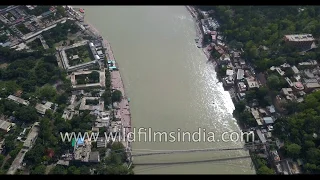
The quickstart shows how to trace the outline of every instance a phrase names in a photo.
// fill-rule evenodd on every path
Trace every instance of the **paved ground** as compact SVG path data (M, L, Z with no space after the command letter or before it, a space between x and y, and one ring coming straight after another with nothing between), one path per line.
M25 155L28 150L24 149L21 149L17 156L16 156L7 173L13 175L21 165L23 161ZM39 131L39 127L35 126L33 126L33 127L29 133L27 137L27 139L24 143L24 146L31 146L31 147L28 148L31 149L32 145L35 139L38 135ZM37 124L39 123L34 123Z
M131 130L131 117L128 99L127 98L125 95L125 92L123 82L120 73L120 71L112 71L111 74L111 81L112 89L116 89L122 92L123 98L119 104L121 119L121 120L123 124L126 129L126 133L129 133ZM104 41L104 46L106 46L107 47L106 54L108 58L108 60L115 60L110 44L106 41Z
M21 150L18 154L14 160L7 173L7 174L14 175L17 170L20 166L23 160L26 153L26 151L25 150Z

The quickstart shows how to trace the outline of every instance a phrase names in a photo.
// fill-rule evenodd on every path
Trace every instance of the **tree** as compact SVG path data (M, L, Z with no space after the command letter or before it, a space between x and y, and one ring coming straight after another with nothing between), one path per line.
M100 78L100 73L96 71L93 71L93 72L88 75L88 76L90 80L90 81L94 82L98 82Z
M68 174L76 174L74 175L80 174L80 170L76 167L74 166L70 166L67 171Z
M57 93L55 88L49 85L47 85L43 86L39 91L39 94L40 98L47 99L45 100L50 100L54 99Z
M2 165L5 157L1 154L0 155L0 165Z
M62 94L57 97L57 103L60 104L66 104L68 99L68 95L65 93Z
M67 174L67 170L62 166L60 165L55 166L51 171L50 174L59 174L60 175Z
M112 93L112 102L120 102L122 98L122 92L118 90L114 90Z
M43 155L44 157L45 148L44 146L36 142L35 146L29 151L26 153L25 158L24 160L26 161L28 165L34 165L41 164L42 160Z
M58 6L57 9L57 14L58 12L61 16L65 17L66 15L65 9L61 6Z
M306 153L307 159L308 161L314 164L318 164L320 160L320 150L316 148L310 148Z
M246 109L245 108L246 103L244 101L240 101L236 103L235 106L235 110L238 112L242 112Z
M37 166L32 170L30 174L33 174L44 175L46 170L46 166L44 165L39 165Z
M290 77L294 76L294 73L292 69L290 68L289 68L285 70L285 75L286 77Z
M15 117L20 120L26 123L32 123L37 121L38 119L38 115L36 109L32 107L28 106L24 106L20 108L15 112Z
M5 138L4 145L5 143L5 148L4 148L6 152L7 153L8 153L13 150L14 150L15 146L15 137L13 135L9 135L9 136Z
M86 166L83 166L79 167L80 174L88 174L86 175L90 174L90 168Z
M297 144L293 143L291 144L290 144L286 146L286 150L287 154L291 157L296 158L299 156L301 150L301 146Z
M317 168L318 169L316 164L313 164L307 163L303 166L307 173L313 173L317 172Z
M274 75L270 75L267 79L268 86L273 89L277 89L281 86L281 82L278 76Z
M275 174L275 172L271 169L264 165L262 166L257 170L257 174Z

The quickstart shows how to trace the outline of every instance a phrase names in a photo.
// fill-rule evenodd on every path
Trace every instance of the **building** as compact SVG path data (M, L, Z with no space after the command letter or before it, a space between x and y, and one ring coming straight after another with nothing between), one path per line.
M219 46L215 46L215 50L221 55L222 55L226 52Z
M278 154L277 150L273 150L272 152L271 150L271 153L273 157L273 159L275 162L279 162L280 160L280 158Z
M96 119L95 126L99 128L104 127L109 127L110 123L110 112L101 112L99 118Z
M97 54L100 56L104 54L103 53L100 49L98 52L97 50Z
M318 82L316 83L306 83L305 86L306 89L305 90L306 92L310 92L316 89L319 89L320 88L320 84Z
M257 129L256 132L260 140L263 144L267 142L266 137L265 139L264 133L263 135L260 129Z
M283 88L282 87L281 92L286 98L286 99L290 100L294 99L294 96L292 88Z
M316 66L318 64L316 60L310 60L306 62L303 62L299 63L299 66Z
M239 92L245 92L247 89L247 87L244 82L239 82L238 84L238 88Z
M97 142L97 148L106 148L108 143L105 137L98 137Z
M223 78L223 85L226 87L232 87L234 84L234 80L233 76L230 76Z
M266 125L273 124L274 122L272 118L270 117L263 117L263 120Z
M285 79L290 87L293 87L293 84L291 80L289 79L291 78L285 77Z
M243 79L244 79L244 70L242 69L238 69L237 74L237 80L239 81Z
M35 109L36 107L37 112L43 115L44 115L49 108L50 110L53 104L53 103L48 101L44 104L38 104L40 103L36 104Z
M251 113L259 126L263 125L262 122L260 115L258 110L254 108L251 108Z
M229 69L227 69L226 72L226 76L233 76L234 72L233 70Z
M109 128L109 132L113 133L114 134L121 135L123 130L122 128L122 124L121 121L112 121L110 126Z
M306 78L302 78L302 82L306 84L307 83L318 83L318 80L315 78L308 79Z
M93 151L95 152L90 152L89 158L88 161L92 163L99 163L100 161L100 156L98 151Z
M87 139L85 140L80 138L80 139L77 140L74 147L74 160L84 162L89 162L89 160L91 149L91 144Z
M284 37L284 41L288 44L294 46L298 48L311 48L312 44L316 41L315 40L312 35L313 34L296 34L294 35L285 35Z
M302 83L300 82L295 82L294 81L293 86L295 89L295 90L300 91L304 89L304 87Z
M253 78L246 78L246 81L249 89L255 88L259 88L259 83Z
M295 74L299 74L300 72L296 66L293 66L291 67L294 73Z
M49 10L49 11L42 13L41 15L43 18L48 16L53 13L52 12L52 11Z
M12 95L9 95L7 98L18 103L18 104L22 104L26 106L30 105L29 104L29 101L23 99Z
M74 55L72 58L72 60L80 59L79 58L79 56L78 55Z
M272 106L268 106L266 107L271 114L274 114L276 111L274 105L270 105Z
M69 161L63 160L59 160L57 163L57 165L68 166L69 166Z
M225 54L223 54L218 60L218 64L221 65L228 65L231 61L230 56Z
M4 120L0 120L0 131L9 132L11 127L13 126L13 124L9 122Z
M4 138L1 142L0 140L0 155L3 151L4 140Z

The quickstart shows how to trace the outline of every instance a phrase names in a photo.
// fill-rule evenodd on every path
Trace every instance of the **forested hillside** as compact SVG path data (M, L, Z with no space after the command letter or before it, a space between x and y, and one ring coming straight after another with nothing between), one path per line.
M242 47L245 52L244 55L247 61L251 62L256 65L258 70L265 70L273 65L278 65L286 62L293 64L310 59L319 59L320 55L320 51L309 52L303 56L299 55L296 49L287 46L283 44L283 36L286 34L297 34L301 33L306 34L312 34L318 40L320 33L320 6L308 6L304 7L294 6L200 6L200 9L205 10L214 10L213 16L220 24L219 30L225 37L230 48ZM262 50L262 46L268 47L268 50Z

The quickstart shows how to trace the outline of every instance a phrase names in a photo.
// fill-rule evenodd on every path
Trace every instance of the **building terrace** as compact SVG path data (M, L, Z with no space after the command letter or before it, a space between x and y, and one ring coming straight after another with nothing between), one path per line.
M104 60L101 57L105 56L99 52L99 55L97 51L97 46L96 46L91 42L87 40L83 40L85 41L78 42L70 46L57 48L57 49L62 60L63 67L68 71L70 72L74 71L88 67L93 66L91 65L97 64L99 60ZM86 60L85 62L81 63L71 66L71 65L67 56L67 55L66 51L70 49L79 47L84 45L88 45L91 54L93 58L91 61ZM75 56L74 55L79 55L75 53L70 60L74 59Z
M101 99L98 97L84 97L81 99L81 103L79 109L80 110L91 110L91 111L95 110L102 111L104 110L104 102L98 99ZM97 101L98 103L99 104L92 105L88 105L88 100L91 101L89 100L93 101Z
M104 88L105 86L105 70L101 70L100 72L99 70L99 81L98 83L94 83L84 84L77 85L76 78L77 75L87 75L92 73L94 71L82 71L74 72L71 74L71 78L72 88L79 89L89 87L99 87Z

